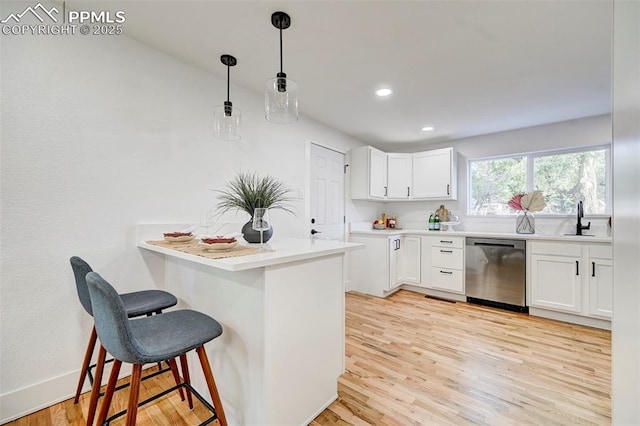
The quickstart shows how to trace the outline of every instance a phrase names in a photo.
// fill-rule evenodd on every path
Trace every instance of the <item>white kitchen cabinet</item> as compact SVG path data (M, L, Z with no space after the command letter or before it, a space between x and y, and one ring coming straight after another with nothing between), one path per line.
M531 254L531 306L546 308L572 313L580 313L582 309L582 282L579 274L580 268L580 256L571 256L547 255Z
M588 266L590 270L589 277L589 315L610 319L612 317L613 301L613 282L612 259L612 252L610 246L602 246L590 245L588 248L589 258L589 262Z
M452 147L411 154L391 153L386 153L370 146L356 148L350 151L350 171L351 199L388 200L457 200L457 184L456 154Z
M426 270L426 277L423 278L423 286L427 288L442 291L459 294L464 294L465 289L464 284L464 237L452 237L445 235L423 237L423 246L422 265Z
M369 146L352 149L350 152L350 163L351 199L367 199L382 200L386 199L387 191L387 154L379 150Z
M389 278L387 287L384 289L387 291L393 290L399 286L402 282L403 249L404 249L401 236L389 237Z
M595 244L552 242L529 242L529 263L530 279L528 284L530 288L530 297L529 306L588 317L607 319L611 318L612 302L612 285L611 248L610 244Z
M366 244L363 250L357 250L350 253L351 289L360 292L384 298L400 285L402 281L402 237L398 235L383 236L369 235L350 235L350 241Z
M407 200L411 198L412 172L412 154L399 154L389 153L387 156L387 198L397 200Z
M457 163L456 154L453 148L445 148L441 149L433 150L413 154L413 177L412 181L413 199L422 199L453 200L457 199Z
M402 282L415 285L421 285L421 237L405 236L402 241L402 253L403 265Z

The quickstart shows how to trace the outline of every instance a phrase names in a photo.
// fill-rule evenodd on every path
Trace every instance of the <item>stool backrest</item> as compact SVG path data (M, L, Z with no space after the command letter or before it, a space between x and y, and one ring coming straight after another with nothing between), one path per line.
M97 273L89 272L86 276L92 307L96 331L101 343L110 354L121 361L135 364L140 362L140 351L132 335L126 308L120 296L112 286ZM144 321L143 318L135 321Z
M87 273L92 272L92 268L84 260L76 256L70 257L70 262L74 273L76 284L77 293L81 303L85 310L91 315L93 315L91 301L87 284L86 277Z

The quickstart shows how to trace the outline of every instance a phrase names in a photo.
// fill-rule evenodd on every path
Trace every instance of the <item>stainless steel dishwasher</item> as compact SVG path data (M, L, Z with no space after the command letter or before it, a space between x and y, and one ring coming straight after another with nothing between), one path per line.
M466 238L465 267L465 277L467 302L478 303L521 312L528 312L525 295L526 259L526 245L524 240L497 239L491 238Z

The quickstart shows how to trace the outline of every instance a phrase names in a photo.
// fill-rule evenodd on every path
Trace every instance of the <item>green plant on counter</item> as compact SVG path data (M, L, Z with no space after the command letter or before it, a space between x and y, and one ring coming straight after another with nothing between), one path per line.
M257 173L239 172L230 182L226 183L225 190L218 190L220 200L217 205L217 211L221 214L231 210L241 210L246 212L252 217L255 208L264 208L284 210L290 213L295 214L290 204L293 198L289 196L291 190L287 187L282 182L271 176L261 176Z

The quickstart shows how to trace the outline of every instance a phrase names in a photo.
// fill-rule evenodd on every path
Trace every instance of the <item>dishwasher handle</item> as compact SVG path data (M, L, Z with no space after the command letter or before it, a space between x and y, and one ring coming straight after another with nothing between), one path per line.
M517 240L495 239L485 238L481 239L471 238L466 238L466 246L489 247L502 247L511 248L519 250L524 250L526 244L524 240Z

